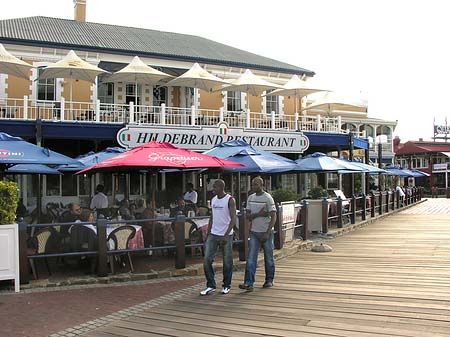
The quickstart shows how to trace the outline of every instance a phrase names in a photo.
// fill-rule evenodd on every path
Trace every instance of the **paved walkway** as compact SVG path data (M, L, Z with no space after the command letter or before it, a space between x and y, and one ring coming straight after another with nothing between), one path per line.
M368 226L336 239L327 241L334 249L331 253L304 252L278 262L275 288L260 289L263 279L259 268L258 282L254 292L248 293L238 290L237 285L242 279L242 273L235 274L232 293L225 296L216 293L206 297L199 297L198 292L199 286L195 286L175 296L170 296L132 308L130 312L123 312L122 319L110 316L110 321L102 327L86 333L86 336L252 336L270 335L275 336L336 336L357 337L394 336L413 337L450 336L450 241L449 210L450 200L431 199L424 204L382 219ZM437 204L441 212L437 213Z

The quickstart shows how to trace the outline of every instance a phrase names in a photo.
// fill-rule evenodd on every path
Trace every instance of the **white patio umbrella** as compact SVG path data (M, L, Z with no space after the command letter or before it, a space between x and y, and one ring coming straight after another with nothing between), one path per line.
M94 83L97 76L103 73L108 73L108 72L93 65L83 60L71 49L66 56L62 60L46 66L39 77L40 79L55 78L70 78L70 100L72 103L72 79L87 81L88 82Z
M230 83L210 73L201 67L198 63L194 63L192 67L187 71L183 74L176 78L168 82L167 85L172 86L176 86L191 87L200 89L208 92L215 91L222 88L223 85L229 85Z
M316 86L309 86L307 82L301 79L300 79L298 75L293 75L289 81L284 85L282 89L277 89L267 94L261 95L264 96L272 95L285 96L294 96L295 112L297 112L297 99L308 95L316 92L325 91L329 90L319 88Z
M22 78L29 79L29 71L33 66L18 58L13 55L7 51L0 42L0 73L11 75Z
M137 104L137 84L148 84L153 86L164 79L174 77L170 75L153 68L147 65L136 55L131 62L126 66L122 69L111 75L104 81L107 82L134 82L136 86L135 95L135 104Z
M314 101L306 107L300 111L304 111L314 109L324 110L327 114L331 114L335 110L345 110L355 108L367 109L367 102L360 100L354 100L352 101L334 92L327 92L321 97Z
M239 77L239 78L231 82L231 85L223 88L222 90L233 91L242 91L247 93L247 108L250 109L249 104L249 95L257 96L261 95L264 91L272 89L281 89L282 87L278 85L265 80L260 77L255 75L248 69Z

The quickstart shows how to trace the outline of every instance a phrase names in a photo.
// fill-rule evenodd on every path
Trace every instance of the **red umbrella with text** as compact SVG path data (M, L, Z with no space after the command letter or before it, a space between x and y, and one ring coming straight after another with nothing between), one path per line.
M80 171L76 174L86 173L107 172L139 171L146 170L150 172L156 172L165 169L175 169L184 170L200 168L221 168L237 166L242 166L241 164L211 156L184 149L178 148L166 142L161 143L154 141L142 145L134 148L109 159L105 160L100 163Z

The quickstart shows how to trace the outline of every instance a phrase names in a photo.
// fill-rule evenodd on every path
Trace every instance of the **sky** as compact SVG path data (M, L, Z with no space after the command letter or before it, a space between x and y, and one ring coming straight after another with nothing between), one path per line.
M413 0L260 0L195 1L97 0L87 0L87 21L144 28L202 36L228 45L314 71L318 82L328 89L368 98L369 117L399 121L393 136L399 136L403 142L408 140L429 139L433 136L433 121L442 126L449 114L450 54L448 34L450 26L446 1L434 0L421 1ZM1 8L0 19L34 16L38 15L73 19L73 0L16 0Z

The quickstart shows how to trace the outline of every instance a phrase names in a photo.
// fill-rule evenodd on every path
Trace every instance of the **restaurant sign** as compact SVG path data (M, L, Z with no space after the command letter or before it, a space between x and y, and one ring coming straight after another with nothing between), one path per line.
M301 132L290 132L279 130L252 130L240 128L230 128L224 121L213 127L207 127L193 126L189 127L163 126L150 126L128 125L118 131L117 136L117 140L120 145L128 149L144 144L151 141L168 142L177 147L184 148L196 151L205 151L210 149L215 145L223 142L235 140L242 140L256 148L272 152L287 153L303 153L309 146L309 139Z

